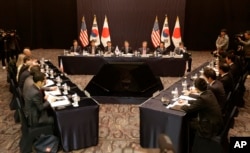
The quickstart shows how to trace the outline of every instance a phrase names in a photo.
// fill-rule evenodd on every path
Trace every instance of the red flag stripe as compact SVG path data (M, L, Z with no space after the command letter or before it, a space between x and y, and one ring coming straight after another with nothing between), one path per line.
M84 17L82 18L82 22L79 38L81 43L83 47L87 46L89 43L87 31L86 25Z

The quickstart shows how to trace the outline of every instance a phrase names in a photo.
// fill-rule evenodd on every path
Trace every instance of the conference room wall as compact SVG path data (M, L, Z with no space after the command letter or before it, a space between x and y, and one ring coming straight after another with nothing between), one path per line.
M184 27L185 14L185 10L186 0L156 0L152 1L138 0L90 0L77 0L77 10L78 32L80 31L81 21L83 15L85 16L88 32L90 34L93 21L93 16L96 15L100 36L102 29L105 16L107 14L111 38L113 45L117 45L119 46L123 45L124 40L128 40L133 48L136 49L141 46L141 42L145 40L148 41L149 47L153 49L151 39L151 34L154 22L156 15L158 16L158 20L160 29L161 31L166 14L168 16L169 26L172 35L177 15L179 16L180 22L181 27ZM184 36L184 28L181 28L181 32Z
M69 48L72 44L72 40L77 39L78 33L77 35L76 8L76 0L13 0L9 0L7 1L0 1L0 7L1 5L0 14L0 28L9 29L17 29L24 47L39 48Z
M197 0L187 0L186 4L185 33L184 38L185 44L189 49L196 50L215 50L215 42L222 28L226 28L230 37L230 44L229 48L235 48L235 42L234 35L240 32L244 32L246 30L250 30L250 0L209 0L205 1Z
M167 13L169 17L169 23L171 34L172 32L177 12L173 15L169 12L176 11L179 6L175 7L170 5L170 1L174 2L175 0L161 0L163 3L159 0L150 2L153 6L144 7L148 1L137 0L132 4L137 4L128 6L129 10L135 9L142 11L135 15L128 13L123 13L122 16L126 16L127 20L123 20L122 23L115 23L118 17L112 18L117 13L113 13L110 17L107 12L101 13L105 8L109 8L109 10L119 10L120 7L110 8L111 5L106 5L112 0L102 0L100 3L104 5L91 5L90 8L92 11L85 13L79 13L79 9L83 9L87 7L87 0L82 0L82 3L86 1L86 5L82 6L78 5L80 0L10 0L6 1L2 0L0 3L0 28L10 29L15 28L17 29L22 39L23 46L29 46L33 48L68 48L72 43L72 39L77 38L79 33L80 24L82 15L85 15L87 21L88 31L91 28L93 20L93 14L97 15L98 22L100 33L103 23L105 13L108 15L109 25L112 29L111 33L114 44L121 44L124 39L127 39L135 44L131 44L136 47L140 45L140 41L145 39L151 42L150 39L150 35L153 25L155 14L159 17L160 28L162 28L165 13ZM227 28L231 37L230 41L233 41L232 37L234 33L242 32L250 28L250 8L249 10L250 0L210 0L206 1L194 0L183 0L186 4L183 16L185 16L185 20L179 15L181 20L182 32L184 41L188 49L193 50L206 50L215 49L215 40L221 28ZM125 10L128 2L132 0L116 0L115 4L120 4L125 7L121 10ZM124 22L133 20L131 19L135 19L142 22L136 25L133 23L125 27ZM169 1L169 5L163 7L167 8L162 12L155 6L161 6L168 1ZM134 27L134 26L143 28L145 33L140 33L134 29L130 30L126 30ZM114 28L120 29L118 32L113 33ZM147 20L145 24L143 17L147 15ZM137 19L138 15L142 15L142 18ZM118 27L114 27L114 23L118 25ZM98 10L97 14L94 10ZM185 27L183 27L185 22Z

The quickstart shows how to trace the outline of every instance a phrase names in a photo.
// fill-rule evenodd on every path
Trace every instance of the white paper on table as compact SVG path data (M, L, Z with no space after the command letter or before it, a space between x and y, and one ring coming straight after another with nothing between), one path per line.
M179 98L179 99L188 100L198 100L196 99L185 95L181 95Z
M174 104L170 104L165 108L169 108L168 109L177 105L181 106L185 105L190 106L190 103L189 105L188 100L185 100L181 103L179 103L179 98L178 100L173 103Z
M49 95L48 100L50 103L51 107L66 106L71 104L67 97L65 96L50 96ZM54 98L56 98L56 101L52 102Z
M107 57L111 57L113 55L111 54L105 54L102 56Z
M86 53L81 54L84 56L88 56L90 54L86 52Z
M127 57L132 57L134 55L130 53L126 53L128 54L122 54L122 56Z
M162 58L170 58L170 56L168 55L162 55Z
M57 95L61 95L61 92L57 86L57 89L52 91L45 91L45 95L52 95L56 96Z
M54 85L54 81L53 81L49 79L46 80L46 85L45 83L44 87L48 87L49 86Z
M172 57L176 58L182 58L184 56L182 55L176 55Z
M148 57L152 56L152 54L142 54L141 57Z

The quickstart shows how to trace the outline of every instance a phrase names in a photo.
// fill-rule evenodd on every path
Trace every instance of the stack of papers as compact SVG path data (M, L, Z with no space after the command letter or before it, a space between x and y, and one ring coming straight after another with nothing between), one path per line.
M184 100L178 99L178 100L173 103L174 104L170 104L165 108L169 108L168 109L178 105L178 106L182 106L187 105L188 106L191 104L188 104L188 100Z
M46 80L46 85L45 83L44 87L48 87L49 86L54 85L54 81L53 81L49 79Z
M162 55L162 58L170 58L170 56L168 55Z
M176 55L172 57L176 58L182 58L184 56L182 55Z
M56 96L57 95L61 95L61 92L57 86L57 89L52 91L45 91L45 95L51 95Z
M169 109L173 109L176 110L183 111L181 108L181 106L187 105L185 106L189 106L191 105L187 102L190 100L195 100L197 99L188 96L182 95L172 104L170 104L165 108Z
M49 95L48 100L50 103L51 107L66 106L71 104L67 97L65 96L50 96Z
M122 54L122 56L127 57L131 57L135 54L127 53L129 54Z

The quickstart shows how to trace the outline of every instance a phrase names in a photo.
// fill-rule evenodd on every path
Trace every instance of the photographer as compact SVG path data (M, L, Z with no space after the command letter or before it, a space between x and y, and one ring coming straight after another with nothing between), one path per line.
M243 41L241 37L238 37L239 42L242 44L243 48L244 55L247 63L248 63L248 67L247 69L249 73L250 71L250 30L249 30L245 32L244 35L245 41L244 39Z
M9 51L10 51L10 55L11 59L13 59L17 60L18 55L20 52L20 47L19 42L20 38L19 37L16 33L16 30L11 30L10 33L10 35L8 43Z
M6 58L8 59L9 57L7 43L7 35L5 31L1 30L0 33L0 49L2 64L2 68L5 69L6 69L6 61L5 63Z
M215 56L218 56L226 52L228 48L229 44L229 38L227 34L227 30L225 29L221 29L220 34L216 40L216 50L211 53Z

